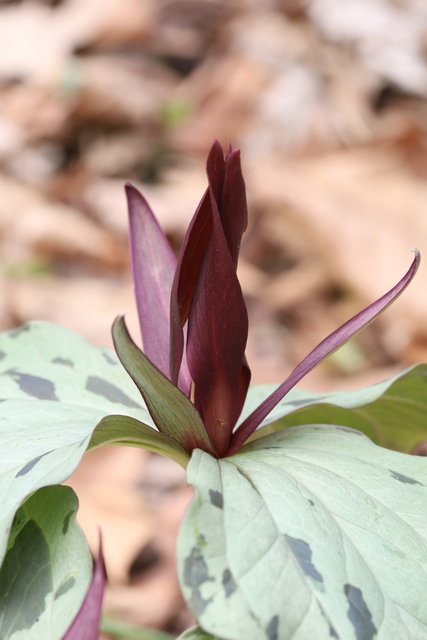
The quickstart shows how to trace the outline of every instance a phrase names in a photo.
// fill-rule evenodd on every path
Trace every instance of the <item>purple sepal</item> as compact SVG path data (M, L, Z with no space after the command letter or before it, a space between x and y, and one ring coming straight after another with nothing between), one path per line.
M101 617L103 597L106 581L106 576L105 567L102 550L102 542L100 536L100 542L98 558L94 567L92 580L82 605L78 613L62 640L97 640L99 635L99 629Z
M226 455L232 455L239 449L281 399L310 371L368 325L390 305L402 293L412 280L418 268L420 261L420 252L414 248L415 257L409 269L403 278L388 292L372 304L357 314L332 333L310 352L308 356L298 365L287 379L240 425L231 438L231 443Z
M169 338L170 294L177 262L168 241L144 197L135 187L128 183L126 187L129 215L129 237L132 275L143 345L144 352L153 364L165 375L169 377Z

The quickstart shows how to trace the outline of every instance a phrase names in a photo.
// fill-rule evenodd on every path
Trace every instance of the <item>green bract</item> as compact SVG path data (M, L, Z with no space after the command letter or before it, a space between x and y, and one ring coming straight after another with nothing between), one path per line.
M220 639L204 632L200 627L193 627L180 635L178 640L220 640Z

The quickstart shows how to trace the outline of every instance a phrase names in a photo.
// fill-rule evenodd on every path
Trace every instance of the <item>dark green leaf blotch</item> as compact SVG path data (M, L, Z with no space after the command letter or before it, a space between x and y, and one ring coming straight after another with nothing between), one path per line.
M360 589L350 584L346 584L344 587L344 592L349 603L349 607L347 615L354 628L356 634L357 640L372 640L377 631L375 626L372 621L372 616L364 600L362 592Z
M199 548L193 547L189 556L185 559L184 568L184 580L186 585L191 588L191 595L189 599L190 606L196 617L202 614L206 607L212 600L212 598L206 599L203 598L200 591L200 586L206 582L212 582L215 580L208 575L207 565L203 557Z
M48 455L53 451L51 450L41 455L36 457L30 461L17 473L15 477L17 478L18 477L23 476L30 472L39 461L44 457Z
M72 368L74 367L74 364L70 359L58 357L54 359L53 358L52 363L56 364L60 364Z
M111 357L109 354L105 353L102 353L103 356L107 362L108 363L112 365L118 365L119 363L112 358Z
M120 389L111 383L97 376L89 376L86 385L86 390L101 396L110 401L110 402L119 403L128 407L135 408L141 408L141 405L135 402Z
M75 583L75 578L73 577L69 577L59 588L56 592L54 598L54 600L56 600L63 595L73 587Z
M279 617L280 616L276 615L271 618L271 619L266 629L266 633L269 640L278 640L278 627Z
M312 577L316 582L323 582L323 577L317 570L312 562L312 552L308 543L302 539L294 538L286 534L285 533L285 538L290 547L291 550L305 575Z
M31 331L30 330L31 326L27 324L19 327L9 332L9 336L12 338L17 338L22 333Z
M222 583L224 587L225 591L226 598L228 598L234 593L237 588L237 586L231 573L229 569L225 569L223 574Z
M220 492L213 490L209 490L210 500L212 504L213 505L221 509L223 509L223 496Z
M421 483L414 479L390 469L390 471L393 477L400 482L410 484L417 484L423 487L422 483Z
M62 530L62 532L64 535L66 534L68 530L71 517L74 515L75 511L76 510L71 510L66 516L64 519Z
M18 372L13 370L9 370L3 375L9 375L19 386L23 392L31 396L41 399L59 401L59 400L55 393L55 388L53 382L47 379L32 375Z
M45 598L52 589L51 579L50 560L46 542L41 530L34 521L30 520L16 537L14 544L7 553L0 573L0 638L9 638L14 633L23 629L29 629L35 624L45 608ZM20 603L19 609L8 606L8 602Z

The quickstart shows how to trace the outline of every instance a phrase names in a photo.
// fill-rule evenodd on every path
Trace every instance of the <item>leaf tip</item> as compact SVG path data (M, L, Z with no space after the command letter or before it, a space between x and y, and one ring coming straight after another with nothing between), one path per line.
M140 195L141 195L139 191L131 182L127 181L124 186L126 196L128 200L128 201L133 197Z
M118 314L113 322L111 329L111 331L115 348L116 348L118 339L119 339L119 334L122 328L124 327L126 331L125 314L124 312Z
M413 247L411 250L415 255L415 259L417 262L417 266L418 266L421 260L421 254L419 250L417 248Z

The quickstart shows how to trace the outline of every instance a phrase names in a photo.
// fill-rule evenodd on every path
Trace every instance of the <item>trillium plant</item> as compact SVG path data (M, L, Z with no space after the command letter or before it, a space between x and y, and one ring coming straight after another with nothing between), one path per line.
M312 394L294 387L306 374L384 311L404 290L414 276L420 261L418 250L407 273L389 292L340 327L310 352L281 385L250 386L250 370L245 354L249 320L236 272L242 235L247 225L247 207L239 150L224 152L215 141L207 159L208 187L192 219L177 260L145 199L131 184L126 186L129 209L131 264L143 349L131 338L122 315L113 323L114 350L92 347L78 334L49 323L33 322L0 336L0 407L2 444L0 454L0 640L97 640L106 578L101 550L94 567L88 546L76 520L78 501L72 489L61 484L76 468L85 451L108 444L137 446L170 457L185 468L195 494L181 525L177 546L177 570L184 597L198 624L180 637L184 640L391 640L426 640L427 631L427 460L409 453L427 437L427 365L417 365L380 384L351 392Z

